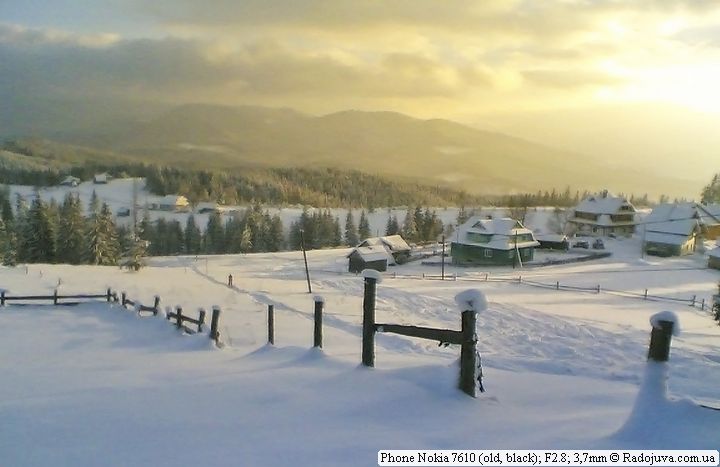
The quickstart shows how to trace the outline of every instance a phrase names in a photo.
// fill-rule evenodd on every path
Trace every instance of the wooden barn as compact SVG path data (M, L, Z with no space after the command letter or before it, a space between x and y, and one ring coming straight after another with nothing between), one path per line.
M666 203L656 206L650 214L644 219L643 248L646 254L663 257L694 254L701 230L699 222L700 217L695 203Z
M382 272L386 271L389 263L393 258L383 245L376 245L374 246L356 247L347 257L349 261L348 271L354 273L359 273L365 269L371 269Z
M569 250L570 243L568 238L566 235L558 234L536 234L535 238L539 243L538 249L560 250L565 251Z
M392 235L388 236L368 238L362 241L357 247L383 246L392 257L392 261L388 264L402 264L410 258L411 252L411 248L405 240L399 235Z

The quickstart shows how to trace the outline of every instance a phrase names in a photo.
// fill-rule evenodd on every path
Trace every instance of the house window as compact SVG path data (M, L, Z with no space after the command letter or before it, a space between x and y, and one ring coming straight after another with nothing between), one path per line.
M484 252L484 256L488 258L491 258L492 256L492 250L488 249L485 249Z
M490 242L492 238L492 234L484 234L473 232L468 232L467 235L468 240L473 242L480 243L486 243Z

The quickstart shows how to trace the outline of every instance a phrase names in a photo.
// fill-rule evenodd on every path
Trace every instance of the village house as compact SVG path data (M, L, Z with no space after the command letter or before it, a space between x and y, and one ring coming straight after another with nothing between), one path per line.
M720 245L709 252L708 253L708 267L711 268L720 270Z
M599 194L585 198L573 209L571 217L568 221L575 229L576 233L597 236L607 236L611 234L621 236L630 236L634 233L636 224L635 219L636 210L632 204L622 197L616 197L605 190Z
M349 261L349 272L355 273L359 273L366 269L371 269L382 272L386 271L389 264L394 264L393 257L383 245L368 246L356 247L347 257Z
M698 202L695 206L698 213L698 218L703 238L709 240L715 240L720 239L720 204L699 204Z
M392 260L389 264L401 264L405 262L410 258L411 248L405 240L399 235L392 235L388 236L367 238L356 247L383 246L391 256Z
M59 184L60 186L64 186L77 187L81 181L79 178L72 176L67 176L66 178L62 180Z
M95 174L93 178L93 183L96 184L107 184L109 181L111 177L109 174L105 173L101 173L99 174Z
M656 206L650 214L644 219L643 248L646 254L658 256L677 256L693 254L700 237L701 228L699 222L700 215L696 203L665 203Z
M164 211L185 212L190 210L190 204L188 200L185 196L179 195L167 195L152 204L150 208Z
M570 242L567 236L562 234L535 234L535 238L539 243L538 249L561 250L568 250L570 246Z
M507 218L496 219L473 216L456 230L456 240L451 243L451 249L452 263L459 265L512 265L532 261L534 257L534 249L540 245L535 238L532 231L526 228L518 220Z

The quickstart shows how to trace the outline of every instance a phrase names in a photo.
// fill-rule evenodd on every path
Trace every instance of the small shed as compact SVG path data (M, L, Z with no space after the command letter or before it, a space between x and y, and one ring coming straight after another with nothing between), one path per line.
M712 250L708 254L708 267L714 269L720 270L720 246Z
M93 183L96 184L107 184L110 178L111 178L109 174L105 173L101 173L99 174L95 174L93 178Z
M568 238L566 235L558 234L535 234L535 238L539 243L538 249L560 250L567 251L569 248L570 243Z
M390 264L401 264L407 261L411 255L411 248L405 240L399 235L389 235L391 236L376 237L368 238L362 241L357 247L367 247L371 246L376 247L384 247L391 256Z
M371 269L382 272L387 270L389 260L391 256L382 244L376 246L356 247L347 257L349 260L349 272L355 273L359 273L365 269Z
M59 184L61 186L65 186L76 187L80 184L80 179L76 177L72 176L67 176L66 178L62 180Z
M171 211L182 212L187 211L191 208L189 202L185 196L179 195L167 195L162 198L156 203L157 209L165 211Z

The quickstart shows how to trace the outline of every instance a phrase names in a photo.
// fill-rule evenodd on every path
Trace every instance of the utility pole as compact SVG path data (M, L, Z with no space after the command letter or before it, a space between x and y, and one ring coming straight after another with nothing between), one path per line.
M305 246L304 237L304 229L300 229L299 232L300 232L301 242L301 246L303 254L306 276L308 288L308 293L312 293L312 291L310 279L308 266Z
M442 251L441 272L441 278L444 282L445 276L445 236L443 233L442 238Z
M134 177L133 180L132 203L132 216L133 234L137 237L137 209L138 187L138 181L137 177Z

